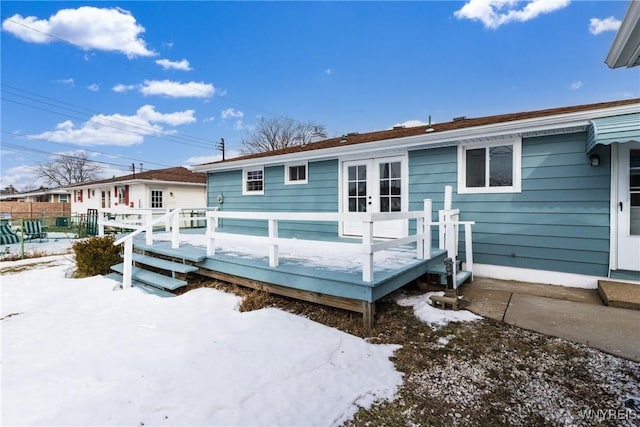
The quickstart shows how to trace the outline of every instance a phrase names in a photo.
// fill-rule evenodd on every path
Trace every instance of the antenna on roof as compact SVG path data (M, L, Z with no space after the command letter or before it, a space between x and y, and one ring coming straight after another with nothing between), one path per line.
M135 163L132 163L131 167L130 168L131 172L132 170L133 177L135 180Z

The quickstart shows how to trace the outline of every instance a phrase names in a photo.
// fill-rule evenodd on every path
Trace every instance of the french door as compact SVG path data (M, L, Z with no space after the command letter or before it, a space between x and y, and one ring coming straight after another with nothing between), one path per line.
M640 143L627 143L618 145L618 193L616 210L617 214L617 268L623 270L640 271Z
M406 157L384 157L386 158L367 159L342 162L342 212L397 212L406 211L408 207L407 162ZM390 238L406 236L408 232L407 227L407 220L394 220L374 223L374 237ZM349 236L362 236L362 222L343 221L341 234Z

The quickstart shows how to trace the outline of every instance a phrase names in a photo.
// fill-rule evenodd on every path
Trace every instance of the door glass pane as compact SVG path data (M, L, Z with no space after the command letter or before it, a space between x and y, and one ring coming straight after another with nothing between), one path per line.
M383 195L389 195L389 181L385 180L381 180L380 183L380 194Z
M401 180L397 179L393 179L395 180L391 180L391 194L394 195L400 195L401 193Z
M380 178L383 179L389 178L389 164L387 163L381 163L380 166Z
M366 212L367 203L366 202L367 193L366 170L366 165L358 165L356 166L350 166L347 168L348 184L348 201L347 201L349 212Z
M380 212L390 212L389 199L388 197L381 197L380 200Z
M399 197L391 197L391 211L394 212L400 212L401 210L401 198Z
M630 149L630 174L629 181L630 189L629 187L630 195L630 234L636 236L640 236L640 150Z
M390 164L391 168L391 173L390 177L393 178L400 178L401 176L401 163L399 162L394 162Z

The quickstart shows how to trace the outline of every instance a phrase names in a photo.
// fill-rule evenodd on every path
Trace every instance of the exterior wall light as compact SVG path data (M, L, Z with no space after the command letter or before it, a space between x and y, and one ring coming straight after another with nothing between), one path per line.
M595 154L594 154L590 156L590 163L592 167L596 167L600 165L600 159L599 155Z

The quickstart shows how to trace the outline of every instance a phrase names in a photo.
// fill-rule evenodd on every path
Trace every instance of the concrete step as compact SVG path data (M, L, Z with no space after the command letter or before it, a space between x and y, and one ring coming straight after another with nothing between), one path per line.
M607 280L598 280L598 292L604 304L609 306L636 310L640 310L640 283L632 283Z
M157 273L145 270L141 268L133 266L132 269L132 280L138 281L158 288L172 290L188 285L186 281L170 277ZM122 274L124 269L124 264L120 263L111 267L112 270Z
M159 288L140 282L136 281L132 281L132 286L142 289L144 292L165 298L171 297L175 297L175 294L169 292ZM122 283L122 275L116 272L112 272L105 276Z
M186 264L171 261L163 259L137 253L133 253L133 261L139 264L142 264L160 269L178 273L186 274L187 273L197 271L198 267Z

